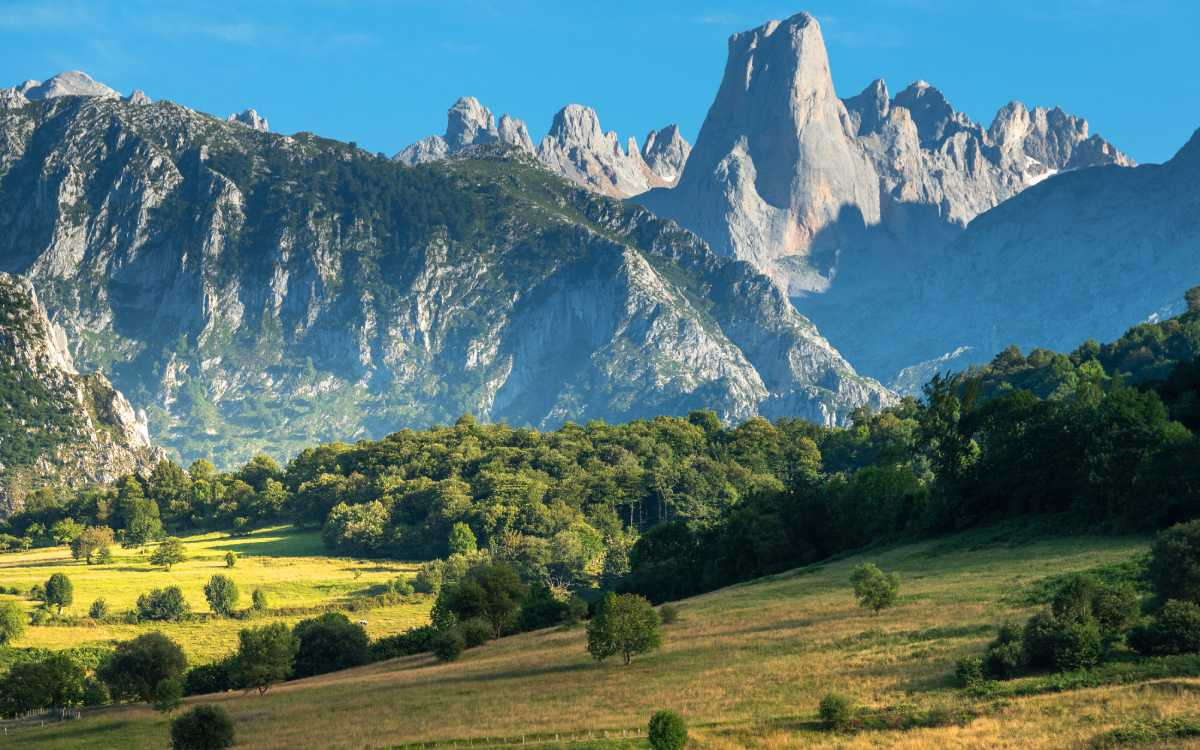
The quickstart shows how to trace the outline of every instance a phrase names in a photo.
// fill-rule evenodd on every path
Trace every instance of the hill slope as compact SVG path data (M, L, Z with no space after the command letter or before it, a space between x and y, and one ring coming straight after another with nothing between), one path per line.
M576 188L528 158L474 150L476 158L412 168L310 135L282 136L215 119L171 103L139 104L111 98L61 97L0 111L0 269L30 277L84 365L106 372L150 418L154 438L187 460L205 456L225 466L263 450L282 456L318 440L379 436L403 427L450 422L463 413L539 427L598 418L614 421L708 407L735 421L755 414L803 416L824 423L841 421L855 406L888 404L893 396L876 382L861 377L773 287L746 265L718 257L694 236L639 210Z
M60 331L52 325L29 283L0 272L0 516L22 507L26 494L44 484L72 487L114 480L121 475L147 469L163 455L149 443L146 426L123 396L101 374L81 375L75 369Z
M664 651L635 660L631 666L594 662L586 655L582 629L542 631L509 638L466 653L458 663L436 664L426 657L403 659L279 686L262 697L232 693L192 700L218 700L238 721L239 743L254 747L374 747L457 738L507 737L517 741L527 734L641 728L656 709L671 706L689 719L697 748L835 747L1053 747L1082 746L1106 730L1149 715L1174 716L1191 711L1196 679L1041 695L1046 686L1037 676L1004 683L1007 700L972 700L949 685L955 658L979 651L1001 622L1029 611L1028 587L1048 576L1124 561L1146 549L1145 540L1084 537L1019 541L995 528L946 539L879 551L725 589L682 602L680 621L667 627ZM63 725L19 734L26 747L158 747L165 735L165 720L146 707L118 707ZM902 731L873 731L851 736L825 734L814 721L817 702L830 690L839 690L876 709L911 704L923 710L942 706L977 716L964 725ZM905 580L900 605L875 617L856 607L846 580L852 567L866 559L900 572ZM645 745L616 740L594 742L591 747L640 747Z

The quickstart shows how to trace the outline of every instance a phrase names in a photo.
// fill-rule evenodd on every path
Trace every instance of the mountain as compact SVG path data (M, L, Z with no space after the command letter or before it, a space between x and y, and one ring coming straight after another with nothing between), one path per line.
M987 130L953 108L941 92L921 80L892 97L880 79L852 98L837 98L820 25L811 14L800 14L731 36L724 77L677 186L638 195L637 202L695 231L718 252L749 261L798 298L823 293L840 284L845 265L882 255L905 266L921 261L921 247L945 244L975 216L1055 172L1100 164L1133 164L1106 141L1089 134L1087 122L1058 110L1028 109L1017 101L1003 108Z
M164 455L150 444L146 425L122 394L116 391L102 374L81 375L76 371L62 331L50 322L30 283L0 272L0 517L21 507L28 492L46 484L76 487L87 483L112 481L124 474L147 470Z
M546 137L535 148L525 122L504 114L497 125L492 112L473 97L462 97L449 109L445 135L428 137L405 148L394 158L409 166L445 159L471 147L498 143L535 156L552 171L582 186L601 194L619 198L640 194L652 188L675 185L688 158L690 147L675 124L649 132L641 148L632 137L623 145L615 132L603 132L596 111L583 105L571 104L557 112Z
M827 423L843 421L853 408L891 403L892 393L854 370L768 280L743 263L719 257L695 236L642 210L573 186L530 157L501 144L471 145L452 159L412 167L311 135L282 136L214 118L165 101L141 106L112 97L59 97L0 112L0 269L28 277L72 343L77 362L106 373L148 415L153 438L188 460L203 456L227 466L263 449L281 455L318 440L350 440L456 418L467 411L486 419L541 426L596 418L618 420L712 407L725 419L789 414ZM490 118L465 111L446 144L490 138Z

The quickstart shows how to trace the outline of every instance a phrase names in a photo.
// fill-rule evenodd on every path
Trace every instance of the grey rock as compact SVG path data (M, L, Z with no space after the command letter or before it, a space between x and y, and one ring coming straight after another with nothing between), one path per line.
M269 132L269 123L266 117L260 116L255 109L251 108L238 113L230 114L227 119L228 122L240 124L260 132Z
M682 136L677 125L672 124L660 130L652 130L647 134L642 147L642 158L653 174L667 186L675 186L691 153L691 146Z

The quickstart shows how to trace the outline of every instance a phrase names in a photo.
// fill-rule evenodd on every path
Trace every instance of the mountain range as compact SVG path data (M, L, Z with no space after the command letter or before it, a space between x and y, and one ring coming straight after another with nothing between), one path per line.
M30 281L81 369L106 374L146 420L154 440L185 460L206 457L227 466L262 450L283 456L318 440L350 440L454 419L462 413L541 428L590 419L621 420L711 407L725 420L787 415L840 424L857 408L890 404L937 371L988 360L1006 344L1070 348L1087 338L1112 338L1131 324L1175 310L1199 253L1196 138L1167 164L1139 166L1074 114L1011 102L986 127L957 112L937 88L919 81L893 95L877 80L853 97L837 96L818 20L804 13L731 36L726 71L693 149L674 124L651 132L639 143L602 130L596 111L575 103L561 109L536 145L525 122L463 96L448 110L446 132L420 140L390 158L306 133L278 135L255 109L218 118L136 92L126 97L78 72L0 90L0 269Z

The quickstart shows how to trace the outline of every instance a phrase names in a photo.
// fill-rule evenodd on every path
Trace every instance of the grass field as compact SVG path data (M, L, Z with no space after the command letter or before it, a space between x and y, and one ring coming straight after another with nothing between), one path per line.
M630 665L593 662L585 652L582 628L522 634L467 652L459 662L439 665L427 657L406 658L278 686L263 696L232 693L189 700L220 702L235 716L240 747L383 747L412 742L596 730L641 728L656 709L673 707L692 724L692 747L712 749L818 747L863 748L1088 748L1102 733L1138 723L1195 714L1200 680L1179 677L1024 696L974 698L951 686L954 659L981 651L999 623L1028 614L1019 594L1044 577L1130 559L1147 548L1146 539L1081 537L1020 542L986 531L857 556L718 591L683 602L679 622L666 627L665 648ZM109 708L78 721L14 734L22 748L161 748L166 720L144 706ZM819 698L833 689L853 696L860 704L879 709L907 704L923 709L943 707L970 711L976 717L961 726L837 735L820 730L815 720ZM899 605L876 616L857 609L846 580L852 567L865 559L900 572L905 580ZM1038 677L1004 683L1008 693L1037 692ZM641 741L613 740L568 745L574 747L642 747Z
M387 581L402 575L412 578L416 566L404 563L359 560L326 556L318 534L279 526L237 537L216 533L184 538L187 560L168 571L149 563L150 550L115 548L112 564L90 565L74 560L65 546L0 555L0 585L19 587L22 591L60 571L68 575L74 585L74 603L63 612L79 616L81 624L32 626L14 645L54 648L106 643L129 638L150 630L160 630L182 644L192 664L211 661L236 649L237 632L249 622L225 618L204 618L189 622L131 624L107 622L98 624L85 617L93 600L104 597L115 616L132 609L140 593L170 585L180 585L194 613L209 612L202 586L217 572L232 577L241 591L240 609L249 607L252 589L260 588L266 593L270 609L307 608L346 602L353 597L368 594ZM351 614L352 618L366 620L371 637L397 633L427 621L430 597L415 597L411 602ZM311 614L278 615L255 617L253 625L279 620L293 622ZM234 569L227 569L223 558L229 550L239 555ZM5 595L1 599L17 600L28 608L35 604L20 597Z

